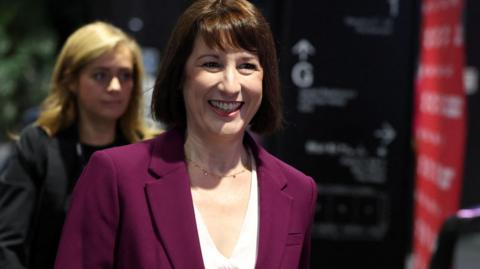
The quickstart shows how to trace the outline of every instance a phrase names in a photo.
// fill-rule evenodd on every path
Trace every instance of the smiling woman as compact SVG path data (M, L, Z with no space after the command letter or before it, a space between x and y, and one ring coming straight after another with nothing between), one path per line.
M228 134L237 136L236 138L230 137L230 139L241 139L244 129L250 122L258 110L262 99L263 69L260 64L257 55L237 48L229 48L228 50L214 49L207 46L202 37L198 37L194 42L194 48L186 63L185 70L184 100L186 111L188 129L193 133L205 133L210 132L212 139L227 138Z
M97 152L77 184L71 209L64 227L56 263L56 269L119 268L206 268L210 269L229 268L245 269L262 268L310 268L310 232L316 205L317 189L313 179L271 155L253 139L248 129L263 135L277 130L281 124L281 97L275 48L272 34L267 23L256 7L246 0L196 0L180 17L168 43L152 95L152 111L156 118L168 126L169 130L152 140L123 147Z
M119 29L107 23L95 22L80 28L68 38L58 57L51 81L51 88L36 122L22 131L19 141L15 144L15 150L0 179L0 268L53 268L60 234L75 182L94 151L138 141L152 133L144 126L141 112L142 84L143 71L140 49L136 42Z

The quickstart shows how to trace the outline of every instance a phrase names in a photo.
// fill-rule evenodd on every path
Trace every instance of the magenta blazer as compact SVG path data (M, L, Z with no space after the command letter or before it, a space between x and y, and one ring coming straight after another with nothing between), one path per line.
M191 269L204 268L195 220L193 206L183 148L184 140L184 130L175 129L166 132L152 140L101 151L94 154L84 171L75 188L68 215L63 230L55 265L55 269ZM256 161L259 187L259 240L256 269L292 268L309 268L310 260L310 236L317 195L316 183L312 179L269 154L247 134L244 140L252 151Z

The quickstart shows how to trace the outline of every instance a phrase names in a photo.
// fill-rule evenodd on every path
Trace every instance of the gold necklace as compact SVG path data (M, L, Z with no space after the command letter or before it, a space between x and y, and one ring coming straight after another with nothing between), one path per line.
M187 163L191 163L195 167L202 171L203 175L206 176L210 175L217 178L218 179L227 178L229 177L236 178L236 176L243 173L247 171L247 168L244 167L242 170L231 174L223 175L219 175L215 173L209 171L205 168L201 166L197 163L192 160L186 155L185 154L185 158L187 162Z

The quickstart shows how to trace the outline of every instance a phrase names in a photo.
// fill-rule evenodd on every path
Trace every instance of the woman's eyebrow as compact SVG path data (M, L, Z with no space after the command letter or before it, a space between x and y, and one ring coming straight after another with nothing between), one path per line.
M202 54L197 57L197 59L207 58L208 57L212 57L217 59L221 57L217 54L213 53L204 53L206 54Z
M240 59L243 60L254 60L258 61L258 57L254 55L243 55L245 56L241 56Z
M122 70L131 70L134 68L127 66L116 66L100 65L96 65L98 66L94 66L90 67L91 70L98 71L102 71L117 70L115 69Z

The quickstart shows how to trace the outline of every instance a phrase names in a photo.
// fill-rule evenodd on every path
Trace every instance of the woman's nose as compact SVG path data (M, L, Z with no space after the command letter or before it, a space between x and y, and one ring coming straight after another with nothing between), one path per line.
M223 79L221 83L219 84L221 85L220 89L225 92L230 93L236 93L240 92L241 88L241 83L240 83L238 71L234 68L226 68L224 71Z
M120 81L117 76L113 76L108 85L107 90L108 91L120 91L121 89L121 85Z

